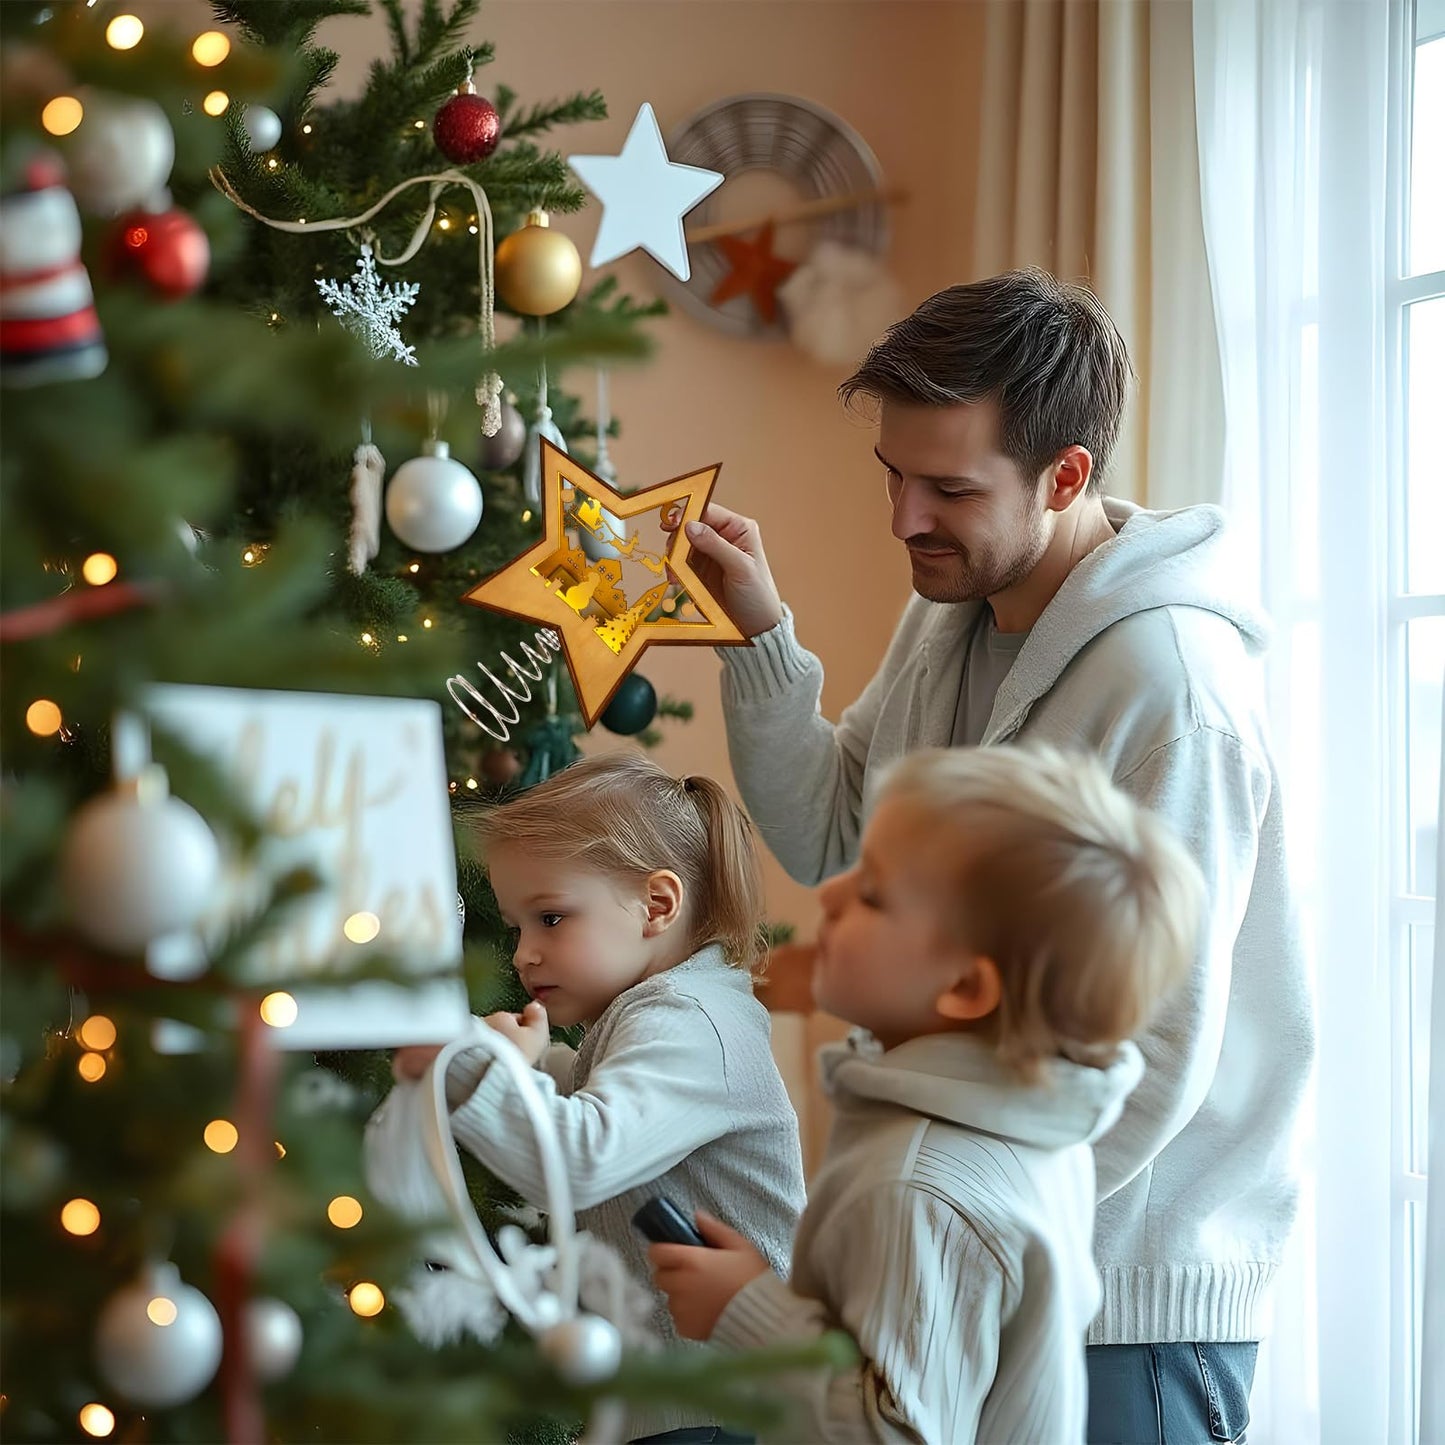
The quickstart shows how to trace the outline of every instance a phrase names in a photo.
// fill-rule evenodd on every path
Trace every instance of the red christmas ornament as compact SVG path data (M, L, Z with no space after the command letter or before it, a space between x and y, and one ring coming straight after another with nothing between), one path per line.
M452 96L436 112L433 127L434 141L440 151L454 164L471 164L485 159L493 153L501 138L501 119L496 107L487 99L477 94L469 76Z
M163 212L134 212L120 218L111 246L111 262L117 274L139 274L157 292L167 299L178 299L194 292L203 284L208 271L210 255L207 235L188 214L178 208Z

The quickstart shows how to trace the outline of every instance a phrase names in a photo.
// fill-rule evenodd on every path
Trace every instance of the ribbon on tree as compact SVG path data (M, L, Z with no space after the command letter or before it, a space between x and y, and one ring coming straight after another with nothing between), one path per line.
M407 179L392 188L368 209L354 216L301 221L286 221L268 217L256 210L239 195L219 165L208 173L214 187L240 210L271 228L296 234L351 229L368 222L407 189L417 185L428 185L428 205L408 244L398 255L387 257L375 246L373 254L378 265L401 266L417 254L435 220L438 196L449 185L460 185L469 191L476 206L479 223L479 336L488 359L495 348L494 309L495 304L493 222L487 194L478 182L456 169ZM494 369L487 369L476 388L476 400L482 412L481 434L494 437L500 429L502 379Z

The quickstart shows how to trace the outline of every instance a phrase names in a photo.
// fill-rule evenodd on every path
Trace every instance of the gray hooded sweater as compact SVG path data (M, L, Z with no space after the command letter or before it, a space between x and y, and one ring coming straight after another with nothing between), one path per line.
M1211 506L1158 514L1111 500L1105 507L1117 535L1077 564L1035 625L998 692L983 745L1038 740L1099 755L1120 788L1168 820L1202 867L1210 899L1192 975L1139 1041L1148 1069L1118 1124L1096 1147L1099 1198L1096 1251L1103 1282L1103 1308L1089 1331L1090 1343L1255 1340L1264 1332L1265 1295L1296 1207L1290 1139L1314 1048L1310 992L1287 872L1281 799L1266 736L1259 656L1266 642L1263 622L1236 599L1239 576L1224 541L1224 516ZM851 864L884 768L909 750L951 742L969 636L986 603L939 604L911 598L879 672L835 726L819 714L823 667L795 638L790 615L747 648L722 649L724 711L737 785L765 840L793 878L812 885Z
M1077 1444L1084 1439L1087 1390L1083 1335L1101 1297L1090 1246L1095 1184L1090 1140L1113 1123L1143 1068L1137 1049L1124 1044L1107 1070L1053 1059L1037 1085L1024 1085L982 1039L951 1033L915 1039L886 1052L865 1034L823 1051L822 1068L837 1119L795 1241L791 1278L760 1275L733 1298L713 1331L712 1342L739 1349L800 1342L839 1327L854 1337L861 1364L831 1377L799 1376L791 1384L800 1413L777 1439L829 1442L921 1442L925 1445Z

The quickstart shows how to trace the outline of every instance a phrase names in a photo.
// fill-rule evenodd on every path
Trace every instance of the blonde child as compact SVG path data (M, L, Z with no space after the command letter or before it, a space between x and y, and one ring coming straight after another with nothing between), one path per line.
M653 1245L654 1272L683 1335L737 1348L804 1340L832 1327L851 1333L863 1358L856 1369L830 1377L800 1377L791 1388L802 1416L791 1438L815 1441L1005 1442L1082 1442L1086 1418L1085 1332L1101 1301L1091 1249L1095 1188L1091 1142L1112 1124L1143 1070L1132 1043L1159 998L1188 973L1203 887L1196 868L1162 823L1117 792L1095 761L1024 746L916 752L892 771L864 834L859 865L826 883L813 984L819 1006L869 1031L823 1052L822 1070L837 1113L833 1134L799 1228L788 1282L737 1232L703 1216L698 1224L713 1249Z
M644 1240L630 1224L635 1211L653 1195L667 1195L689 1214L699 1207L742 1221L751 1249L782 1271L805 1196L797 1121L771 1053L769 1016L753 995L750 971L761 954L762 886L750 823L717 783L699 776L677 780L639 754L587 758L479 817L480 844L500 910L514 937L514 965L532 1000L523 1013L490 1015L492 1044L460 1053L447 1073L455 1139L531 1204L545 1203L545 1187L529 1121L506 1070L488 1067L496 1049L516 1045L535 1065L567 1158L579 1225L614 1247L650 1290ZM676 1411L630 1422L634 1436L704 1425L705 1416ZM418 1077L438 1050L408 1047L395 1056L399 1076ZM586 1026L579 1050L549 1043L549 1026ZM663 1339L677 1339L660 1296L655 1322Z

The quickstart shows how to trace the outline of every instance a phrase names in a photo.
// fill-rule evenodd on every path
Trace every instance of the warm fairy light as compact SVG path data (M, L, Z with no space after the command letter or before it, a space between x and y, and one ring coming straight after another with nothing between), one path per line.
M419 573L421 564L414 560L408 567L409 572L414 575Z
M479 786L478 780L470 776L465 780L465 786L471 790L476 790Z
M479 230L478 226L475 224L469 224L468 229L469 234L473 235L477 235Z
M302 126L302 133L308 135L313 132L313 126L309 123L307 123Z
M398 643L404 643L408 642L409 638L407 634L398 634L397 639Z
M118 565L114 557L104 552L98 552L88 555L82 564L82 576L87 583L94 586L105 585L114 579L118 571Z
M81 102L73 96L62 95L54 98L46 104L42 111L41 122L45 130L50 134L58 137L70 134L81 124L84 112Z
M422 623L423 629L431 629L434 624L432 618L425 618Z
M101 1218L99 1209L93 1202L84 1198L73 1198L63 1206L60 1216L61 1226L70 1234L83 1237L94 1233L99 1227Z
M280 321L279 313L273 312L270 315L270 322L274 324Z
M83 1054L77 1062L77 1071L85 1082L96 1082L103 1077L107 1069L106 1061L102 1054L95 1052L88 1052Z
M43 737L50 736L59 731L63 721L60 708L52 701L47 699L38 699L30 704L25 715L26 726L33 734Z
M111 47L118 50L128 50L135 47L144 35L144 24L137 16L130 14L122 14L112 19L106 29L106 40Z
M529 523L532 519L532 512L530 508L523 511L521 515L521 521L524 523Z
M307 218L303 217L299 217L296 224L304 226L307 222Z
M360 639L364 644L371 645L374 641L373 635L369 632L362 632Z
M198 64L208 68L221 64L230 53L231 43L229 39L222 31L209 31L197 36L190 51Z
M367 1318L377 1315L385 1305L385 1297L380 1288L373 1283L363 1281L353 1286L348 1295L348 1303L355 1314Z
M242 555L243 564L252 565L258 560L255 550L251 548L247 548Z
M280 162L275 156L267 158L267 168L272 171L274 171L279 168Z
M274 1142L274 1146L277 1152L278 1159L285 1159L287 1150L279 1140Z
M202 108L208 116L218 117L224 114L230 105L230 96L225 92L218 89L207 94L202 103ZM277 165L273 157L270 163L272 170Z
M343 933L348 940L357 944L371 943L379 934L382 925L377 914L369 911L359 911L347 917L343 925Z
M419 119L414 122L414 127L419 130L425 129L425 120Z
M149 1301L146 1308L146 1313L151 1322L160 1327L166 1327L175 1322L178 1315L177 1307L172 1300L164 1296L156 1296Z
M208 1123L203 1133L204 1142L211 1151L220 1154L230 1153L236 1146L239 1138L238 1131L233 1123L224 1119L216 1119Z
M106 1016L97 1014L88 1017L80 1027L79 1032L80 1041L90 1049L103 1051L112 1047L116 1041L117 1031L113 1021Z
M449 230L451 226L451 222L448 217L444 216L438 220L438 228L442 230Z
M458 790L458 783L454 780L450 780L448 786L449 792L454 793Z
M337 1228L348 1229L359 1223L363 1215L363 1210L359 1201L351 1196L343 1195L334 1197L329 1203L327 1209L328 1220Z
M286 1028L294 1023L299 1013L298 1005L295 1000L288 992L276 991L265 996L260 1005L260 1016L265 1023L276 1028Z
M89 1435L95 1438L105 1438L111 1434L115 1425L115 1416L108 1408L97 1402L90 1402L81 1408L78 1419L82 1429Z

